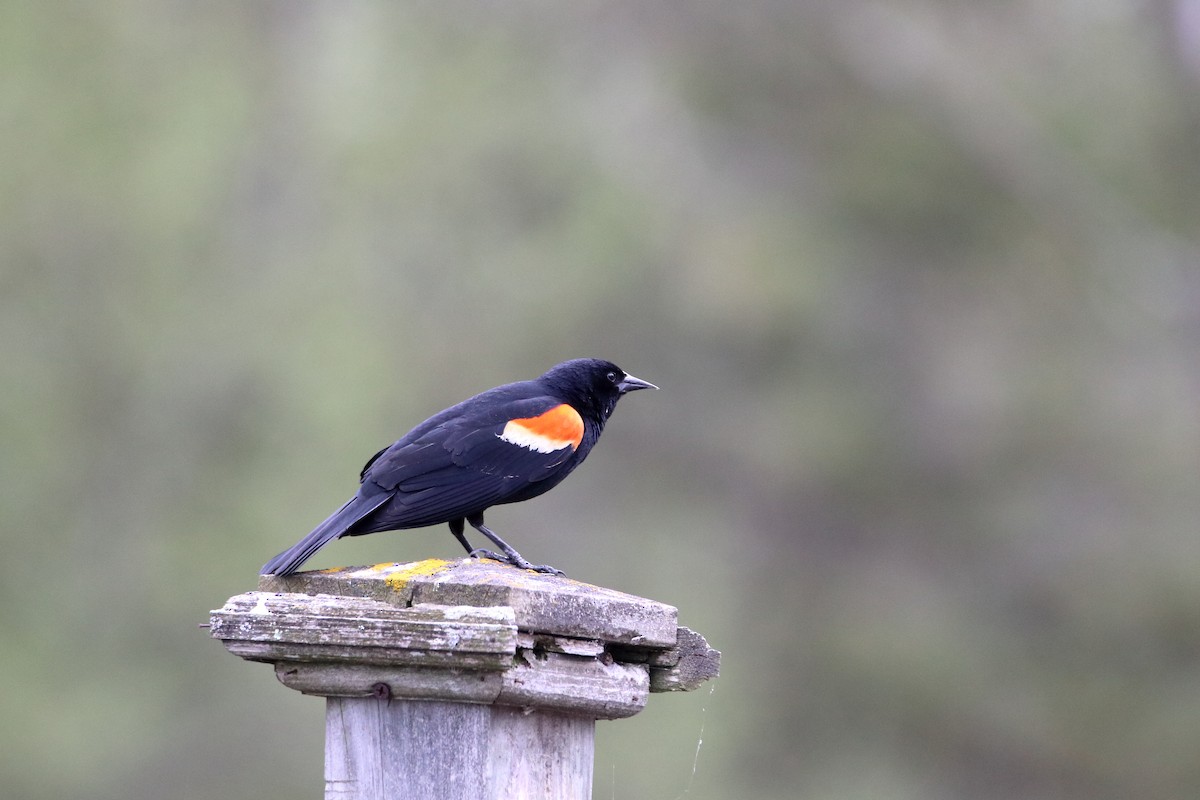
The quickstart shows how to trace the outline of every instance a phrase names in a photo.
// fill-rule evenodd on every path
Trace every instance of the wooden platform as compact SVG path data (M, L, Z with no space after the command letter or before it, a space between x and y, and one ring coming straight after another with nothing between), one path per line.
M261 577L257 590L232 597L210 617L211 635L243 659L271 663L284 686L326 698L326 798L364 800L398 796L452 798L590 798L594 720L629 717L645 707L650 692L692 690L718 673L720 655L699 634L677 625L677 610L670 605L565 578L520 570L497 562L467 558L457 561L432 560Z

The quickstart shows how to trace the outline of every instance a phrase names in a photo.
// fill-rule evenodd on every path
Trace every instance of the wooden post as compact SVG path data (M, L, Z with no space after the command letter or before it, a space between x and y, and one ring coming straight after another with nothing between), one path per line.
M211 615L211 632L236 656L274 664L277 678L287 687L326 698L325 800L383 800L389 798L586 800L591 797L594 720L628 717L644 708L649 692L691 690L718 673L719 656L698 633L677 626L675 607L565 578L528 572L485 560L452 561L434 560L302 573L286 578L261 576L258 590L235 596Z

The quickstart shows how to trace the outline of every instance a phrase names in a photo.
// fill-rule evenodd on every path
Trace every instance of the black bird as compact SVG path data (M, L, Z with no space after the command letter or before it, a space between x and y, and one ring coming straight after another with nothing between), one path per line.
M484 524L483 512L491 506L530 499L552 489L583 461L597 441L619 398L630 391L659 387L627 374L611 362L595 359L577 359L558 364L535 380L518 382L491 389L434 415L368 461L360 474L361 487L353 498L294 546L274 557L261 569L262 574L291 575L322 546L336 538L445 523L470 555L496 559L523 569L553 573L561 572L551 566L531 564ZM502 554L472 548L464 534L464 520L502 550Z

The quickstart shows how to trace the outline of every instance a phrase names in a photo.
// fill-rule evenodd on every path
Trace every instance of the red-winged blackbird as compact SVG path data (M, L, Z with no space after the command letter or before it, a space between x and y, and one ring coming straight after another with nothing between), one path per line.
M559 364L535 380L514 383L494 388L438 413L371 458L360 473L361 486L356 495L297 544L270 560L261 570L262 574L291 575L324 544L337 538L388 530L422 527L445 522L470 555L492 558L524 569L554 573L561 572L551 566L531 564L484 524L483 513L490 506L529 499L552 489L588 456L623 393L657 386L629 375L608 361L579 358ZM464 520L501 549L503 555L472 548L464 534Z

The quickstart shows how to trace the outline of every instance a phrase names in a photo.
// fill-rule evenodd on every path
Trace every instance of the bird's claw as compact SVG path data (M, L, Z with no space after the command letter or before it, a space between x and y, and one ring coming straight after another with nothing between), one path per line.
M470 551L469 557L478 558L485 558L507 564L520 569L541 573L564 576L565 572L549 565L535 565L518 555L514 557L481 548Z
M525 570L546 574L561 576L565 576L565 572L550 565L535 565L522 558L517 561L510 561L513 565Z

